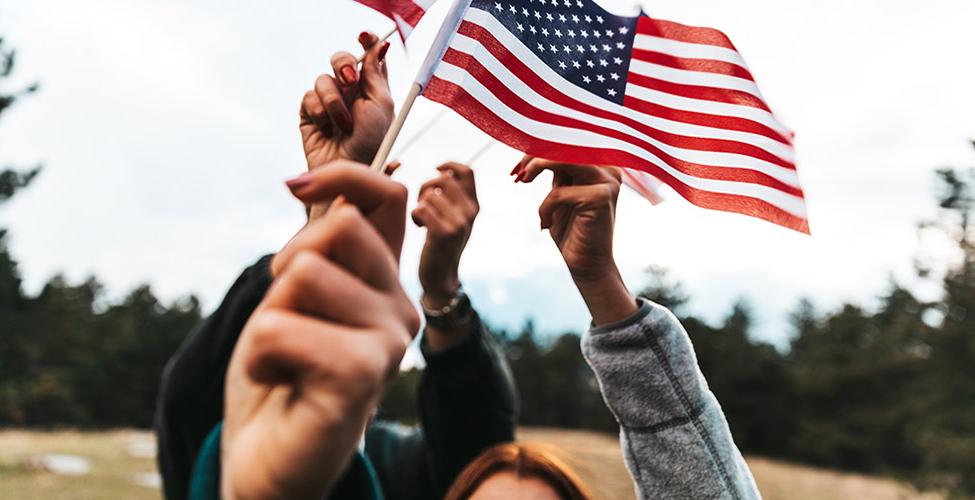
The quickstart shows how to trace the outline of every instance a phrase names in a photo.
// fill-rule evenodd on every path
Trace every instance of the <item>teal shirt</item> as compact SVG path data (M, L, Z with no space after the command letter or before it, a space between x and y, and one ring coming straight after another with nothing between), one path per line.
M189 500L216 500L220 498L220 448L222 421L208 435L196 460L190 485ZM362 451L357 451L348 470L332 492L331 498L374 500L384 500L383 494L377 475L368 457Z

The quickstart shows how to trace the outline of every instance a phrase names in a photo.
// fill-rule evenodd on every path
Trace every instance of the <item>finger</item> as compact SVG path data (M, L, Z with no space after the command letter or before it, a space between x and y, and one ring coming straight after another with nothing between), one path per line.
M439 188L442 195L446 196L451 201L459 204L467 202L469 196L462 188L459 180L449 175L441 175L429 180L422 185L418 196L422 198L432 191Z
M335 262L372 287L381 290L395 290L399 286L396 256L392 254L379 233L362 215L355 207L346 203L334 204L325 216L311 222L280 252L272 259L272 274L277 278L288 272L294 261L302 253L313 252Z
M334 261L312 250L303 250L293 257L280 275L276 277L265 298L262 307L275 307L299 311L311 316L348 325L360 327L377 326L378 320L376 313L383 308L383 298L380 292Z
M315 80L315 91L330 120L342 131L349 135L352 131L352 122L350 113L346 106L341 92L335 79L331 75L323 74Z
M316 130L320 130L327 138L331 138L333 134L333 130L332 125L324 106L314 90L309 90L304 95L302 99L300 111L300 118L302 131L304 134L306 126L312 127Z
M402 162L398 160L395 160L388 163L384 169L384 173L388 176L392 177L397 170L402 166Z
M476 200L476 185L473 171L469 166L455 162L448 162L437 167L437 170L443 172L452 172L455 177L460 180L462 184L472 197Z
M540 222L542 229L551 228L553 221L553 216L556 210L563 207L572 208L578 208L584 206L593 206L603 203L611 203L613 198L611 185L603 184L590 184L588 185L575 185L560 187L551 190L539 207Z
M432 231L438 234L442 234L444 230L442 215L429 203L425 201L421 201L413 211L411 216L415 224L419 227L426 227L428 231Z
M384 105L393 106L389 88L385 62L385 57L389 47L389 42L378 43L378 38L372 33L363 32L360 36L359 41L366 53L363 59L360 73L361 87L364 95L369 99L378 101Z
M533 157L524 163L522 174L519 178L522 182L532 182L542 171L549 170L555 173L569 176L575 183L590 184L608 179L604 170L594 166L551 161Z
M356 68L357 64L357 60L351 53L344 51L334 53L330 60L334 75L341 84L345 86L350 86L358 83L359 76Z
M289 188L295 196L307 204L323 203L341 196L345 201L357 207L376 228L389 245L397 259L401 250L405 228L405 213L408 193L403 185L378 172L373 171L360 164L348 161L340 160L328 164L328 168L315 169L287 182Z
M423 201L431 205L440 216L438 219L438 224L434 231L437 235L444 236L448 236L456 234L461 231L466 225L466 217L461 207L447 199L443 194L432 191L425 197Z
M320 320L285 309L267 308L254 315L245 328L245 371L255 382L272 384L302 378L312 374L344 374L343 382L361 387L342 386L344 390L375 392L393 373L409 344L412 333L401 327L365 330Z

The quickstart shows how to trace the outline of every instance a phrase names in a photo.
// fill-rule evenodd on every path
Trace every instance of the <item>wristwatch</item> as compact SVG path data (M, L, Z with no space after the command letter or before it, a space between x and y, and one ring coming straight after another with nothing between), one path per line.
M472 308L469 298L461 286L455 294L444 307L436 309L430 309L424 304L421 297L420 304L422 309L428 326L432 326L438 330L452 330L468 325L471 319Z

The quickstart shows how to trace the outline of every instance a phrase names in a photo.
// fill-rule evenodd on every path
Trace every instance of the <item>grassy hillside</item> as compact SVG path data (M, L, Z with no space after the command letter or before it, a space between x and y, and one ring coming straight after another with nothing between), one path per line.
M83 432L69 431L44 432L9 430L0 432L0 491L5 500L71 499L159 499L160 495L152 456L154 439L150 432L138 431ZM939 495L929 493L923 495L897 481L797 466L751 456L749 461L763 495L769 500L818 500L855 499L859 500L906 499L939 499ZM601 499L633 499L631 483L624 467L616 437L597 433L527 428L519 431L519 439L547 444L578 472ZM60 475L47 471L33 458L51 453L76 455L90 459L91 471L79 476Z

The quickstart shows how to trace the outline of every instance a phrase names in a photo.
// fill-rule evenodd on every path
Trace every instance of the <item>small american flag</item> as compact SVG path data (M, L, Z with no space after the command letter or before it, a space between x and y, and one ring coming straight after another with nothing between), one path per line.
M394 21L403 41L407 38L429 8L437 0L355 0L385 15Z
M611 14L590 0L472 0L429 78L424 84L423 95L451 108L496 139L529 154L555 160L635 168L665 182L691 203L707 208L745 214L808 233L805 203L795 167L791 132L773 116L739 53L724 34L714 29L686 26L645 16L623 17Z

